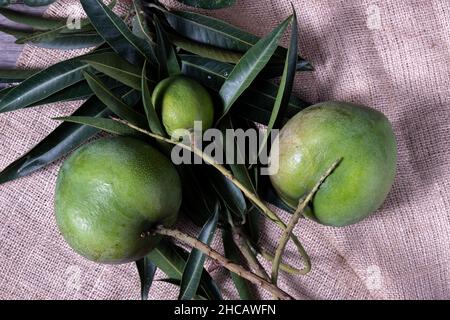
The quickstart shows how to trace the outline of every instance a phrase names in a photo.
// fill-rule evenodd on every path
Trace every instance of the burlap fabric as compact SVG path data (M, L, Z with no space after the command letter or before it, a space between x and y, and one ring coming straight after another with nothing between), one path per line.
M295 230L311 255L313 270L309 275L301 277L282 274L279 285L296 297L336 299L450 299L450 202L449 198L450 136L450 3L446 1L354 1L292 0L298 12L300 49L303 55L313 62L316 72L298 74L295 91L300 97L313 102L335 99L367 104L385 113L393 124L398 141L399 166L395 184L384 206L370 218L356 225L340 229L325 227L303 220ZM117 266L98 265L85 260L73 252L58 233L53 214L53 196L55 180L61 161L28 177L0 186L0 299L139 299L139 280L133 264ZM0 170L39 141L57 125L50 117L69 114L79 103L64 103L0 115ZM275 0L241 1L233 8L208 13L260 35L265 34L291 12L289 1ZM20 68L45 67L76 53L45 50L27 46L17 63ZM212 275L222 285L225 298L237 297L235 290L226 279L223 269L208 265ZM152 289L152 297L161 299L176 298L178 288L156 281ZM280 232L268 221L264 226L262 243L272 249ZM77 1L64 0L53 5L48 12L48 16L65 15ZM288 245L288 261L298 264L293 247ZM166 1L171 6L178 6L176 1ZM263 291L262 298L270 298ZM216 247L221 248L217 238ZM280 212L285 219L289 216ZM165 277L158 273L157 278Z

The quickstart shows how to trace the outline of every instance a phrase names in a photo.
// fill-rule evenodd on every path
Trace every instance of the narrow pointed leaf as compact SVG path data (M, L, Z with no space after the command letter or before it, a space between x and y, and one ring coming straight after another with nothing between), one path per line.
M22 37L15 42L19 44L30 43L42 47L60 49L73 49L84 48L99 44L104 41L102 37L95 33L95 29L90 22L89 19L81 19L80 22L79 27L73 29L69 28L69 20L62 21L61 25L49 30L38 31L30 34L27 36ZM116 4L118 0L113 0L107 6L112 9ZM69 42L68 36L74 36L73 40ZM90 35L86 33L91 32ZM83 34L85 38L83 39Z
M206 256L199 250L194 248L191 252L188 259L182 275L180 288L179 299L182 300L191 300L194 296L197 291L200 281ZM198 240L208 245L210 244L214 236L217 226L219 211L219 206L216 206L216 210L214 214L206 223L203 227L199 235Z
M76 34L60 34L47 38L40 38L35 40L29 41L26 39L30 37L19 38L16 42L18 44L30 43L31 44L43 48L51 49L68 50L73 50L77 49L90 48L102 44L104 41L102 37L95 33L78 33Z
M245 198L241 190L234 185L230 180L226 178L215 170L209 170L208 174L213 187L216 191L218 195L225 203L227 207L231 212L242 220L245 220L245 216L247 208Z
M80 0L81 3L91 23L97 31L104 39L116 52L129 61L133 63L136 59L136 55L150 59L152 58L151 49L147 43L142 39L133 34L131 30L128 28L127 24L100 0Z
M141 69L135 65L132 64L120 57L117 53L113 52L109 52L101 55L92 56L85 59L82 61L88 64L93 68L115 79L132 88L137 90L141 90ZM154 84L154 81L149 81Z
M134 20L134 26L136 27L137 33L141 35L148 45L150 57L149 55L146 59L150 59L151 63L155 65L159 64L154 47L155 44L152 38L151 33L148 26L145 18L144 11L141 0L133 0L133 7L136 13Z
M181 280L168 278L166 279L159 279L155 281L162 282L163 282L174 285L178 287L181 285ZM208 300L206 297L197 293L194 297L193 300Z
M41 70L31 70L11 69L1 69L0 72L0 83L20 82L21 81L35 74Z
M80 81L54 94L49 97L39 101L29 106L30 107L66 101L83 100L90 98L93 94L93 93L87 81ZM120 83L113 79L103 75L98 76L110 90L120 87L121 85Z
M8 88L4 88L0 90L0 99L1 99L15 87L6 87Z
M245 154L245 150L242 150L240 144L236 143L234 145L234 153L237 159L236 163L228 164L234 177L239 181L248 189L252 191L253 193L258 194L258 185L254 182L246 165L247 164L242 164ZM245 226L249 230L249 234L252 240L257 241L259 234L259 226L260 212L252 203L248 201L247 209L245 218L246 221ZM220 128L225 135L227 129L233 129L237 127L247 130L248 126L242 124L242 122L235 126L230 116L226 116L220 123ZM253 168L253 172L257 170L257 168Z
M53 3L56 0L23 0L24 4L28 6L36 7L41 6L45 6Z
M271 61L264 69L261 73L261 78L266 79L272 79L281 76L284 70L284 62L277 62ZM314 71L314 69L312 65L308 62L304 60L301 60L296 62L296 71Z
M217 47L234 51L246 52L261 39L258 36L251 34L224 21L208 16L193 12L181 11L173 11L162 10L168 22L180 35L200 43L211 45ZM309 62L298 56L299 70L311 70L312 66ZM279 45L274 54L274 58L283 59L286 55L286 49Z
M281 79L274 107L262 142L260 146L260 150L264 149L273 128L280 128L283 120L285 117L294 82L296 70L298 40L297 19L295 9L293 9L294 11L292 23L290 42L288 50L283 73Z
M171 34L169 36L172 42L178 47L186 51L199 55L199 56L208 58L223 62L236 64L244 54L237 52L220 48L205 44L199 43L183 37L177 35Z
M242 30L224 21L197 13L184 11L163 11L169 24L180 34L186 37L201 43L209 44L218 47L236 51L245 52L253 46L259 39L258 37Z
M84 126L72 123L64 123L59 126L45 138L21 157L12 163L0 172L0 184L28 175L49 164L70 152L82 143L96 134L99 130L89 126ZM106 117L112 113L95 96L88 100L71 115L75 116ZM116 92L124 95L122 97L126 103L132 105L136 103L136 96L133 91L126 93L126 90L121 89Z
M204 173L203 167L198 165L194 166L186 165L181 165L177 166L182 182L183 200L182 206L183 213L187 215L191 221L195 223L197 226L202 227L206 222L214 213L215 206L219 203L219 199L209 182L202 173Z
M183 272L188 256L187 252L183 249L166 240L162 240L148 255L149 259L162 271L170 278L181 280ZM222 298L219 289L214 281L204 269L203 270L199 286L199 293L211 300L221 300Z
M140 114L135 111L129 106L119 97L112 92L98 77L88 72L83 72L84 76L92 90L99 99L114 113L120 117L137 125L141 127L146 127L145 122L143 119L143 115Z
M118 122L114 120L105 118L88 117L82 116L70 116L68 117L58 117L53 119L55 120L69 122L88 126L104 131L108 133L114 134L122 136L135 136L139 137L140 136L139 132L135 130L124 124Z
M229 110L234 103L240 96L250 85L269 60L277 47L279 41L292 17L289 17L270 33L265 37L260 40L250 49L246 53L239 62L233 69L229 76L219 91L223 104L222 118Z
M268 124L278 91L278 86L272 82L267 80L256 80L242 95L238 100L239 107L233 108L233 112L241 117L264 124ZM206 58L190 55L180 55L182 62L182 70L183 74L190 76L213 90L218 91L230 73L233 67L229 64L216 61ZM291 95L286 116L288 119L311 104L303 101L292 95Z
M137 267L141 282L141 299L144 300L148 300L148 296L154 277L157 268L156 266L147 256L137 261L136 262L136 267Z
M2 32L10 35L16 38L17 39L23 37L28 36L32 33L30 31L22 30L8 27L4 26L0 26L0 32Z
M86 55L59 62L52 66L33 75L18 85L0 100L0 113L11 111L27 107L50 96L55 93L64 89L84 79L82 73L82 71L88 68L88 65L82 62L83 57L86 57L90 55Z
M160 21L155 14L154 19L156 28L157 44L157 56L160 63L160 77L164 78L168 76L175 75L181 73L180 68L174 48L167 35L165 31L162 27Z
M234 242L232 234L230 230L227 228L223 230L222 237L224 249L225 257L234 263L242 265L242 259L240 258L239 251ZM241 300L252 300L253 298L250 287L251 285L248 281L242 278L238 275L230 271L233 282Z
M246 165L242 163L244 159L244 150L241 150L239 143L234 143L234 149L235 147L234 153L236 157L236 163L230 163L229 165L234 177L240 182L248 189L256 193L256 188L253 183ZM220 123L219 128L225 136L227 128L228 129L234 130L234 126L230 116L226 116ZM228 151L224 149L225 153Z
M217 0L213 1L209 0L176 0L182 3L196 8L209 9L220 9L232 6L235 4L236 0Z
M152 103L152 99L149 87L150 86L147 80L147 62L145 62L142 70L141 83L142 99L144 108L148 122L150 130L155 133L165 136L166 134L160 122L155 109Z
M34 32L29 35L18 40L18 41L15 42L21 44L28 42L36 42L52 40L53 39L61 33L64 32L73 31L68 28L67 22L63 22L57 26L48 30L38 31ZM80 22L80 26L82 29L75 31L80 31L85 27L89 25L90 25L90 23L88 19L84 19Z
M0 8L0 14L9 20L17 23L26 25L33 28L42 30L55 28L60 26L66 23L65 19L58 20L31 14L6 8Z

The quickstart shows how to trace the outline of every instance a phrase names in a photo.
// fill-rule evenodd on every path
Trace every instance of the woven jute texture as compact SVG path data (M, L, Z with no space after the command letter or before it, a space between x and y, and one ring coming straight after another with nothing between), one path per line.
M311 255L313 270L308 276L280 275L280 286L297 298L322 299L450 299L450 89L450 1L384 1L292 0L298 14L300 51L315 65L315 72L297 74L295 93L307 101L343 100L365 104L384 112L393 124L398 143L398 173L394 186L385 203L374 215L359 224L343 228L324 227L309 221L301 221L295 231ZM92 263L75 254L63 240L56 227L53 210L54 185L61 160L29 176L0 186L0 299L139 299L139 281L134 265L105 266ZM48 134L57 124L51 117L70 114L80 103L62 103L0 115L0 169L5 167ZM207 13L263 36L291 13L290 1L276 0L239 1L235 7ZM47 50L26 46L18 62L20 68L44 67L79 53ZM223 268L208 263L208 268L223 290L225 298L237 298L236 291L228 281ZM172 299L177 297L177 288L161 282L154 282L151 295L153 299ZM269 222L264 222L261 243L273 250L281 232ZM53 5L46 13L50 16L64 16L77 5L78 1L62 0ZM294 247L290 244L287 249L286 261L300 266ZM165 1L170 7L181 7L176 1ZM219 236L214 245L221 250ZM265 292L261 292L261 298L271 298ZM280 211L282 217L287 220L289 215ZM188 233L198 232L193 228L187 228ZM122 10L127 3L122 2L118 10ZM165 278L159 272L156 278ZM286 45L287 34L282 44Z

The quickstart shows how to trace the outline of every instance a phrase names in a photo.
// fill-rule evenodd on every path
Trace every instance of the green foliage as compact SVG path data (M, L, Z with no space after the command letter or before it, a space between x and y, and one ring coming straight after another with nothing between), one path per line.
M121 118L133 125L159 135L166 136L158 114L152 104L151 97L155 86L164 78L181 73L196 80L208 88L215 100L218 113L216 126L221 130L236 128L247 129L257 122L267 125L269 130L281 127L284 122L309 104L292 95L293 80L297 70L312 70L311 64L299 56L297 50L298 33L295 12L262 39L223 21L193 12L167 10L157 1L148 1L146 6L139 0L132 0L132 15L125 19L112 11L115 1L106 6L101 0L80 0L88 18L81 21L81 29L69 30L64 19L47 19L0 7L0 13L10 20L32 28L29 32L0 26L0 31L13 35L20 44L28 43L45 48L66 49L93 48L89 53L57 63L43 70L0 70L0 83L19 83L0 92L0 113L64 101L87 100L73 114L55 119L63 122L37 145L0 172L0 184L28 175L64 156L101 131L114 135L133 136L154 144L166 154L170 154L171 146L166 143L155 143L146 136L122 122L114 121L111 117ZM221 228L225 257L236 264L246 264L241 249L233 240L233 228L238 227L245 231L253 245L257 246L261 210L248 193L278 205L283 205L265 177L259 176L258 166L250 166L238 145L235 154L245 160L243 164L228 164L223 167L230 172L228 176L207 165L178 165L177 169L181 178L183 190L182 212L185 218L202 228L197 239L208 245ZM143 259L136 262L141 282L141 298L147 300L153 281L165 281L180 287L179 299L222 299L220 290L204 267L206 256L197 249L187 251L165 239ZM254 299L250 283L238 274L230 273L240 299ZM217 9L232 6L235 0L204 1L200 0L179 0L185 4L206 9ZM288 50L278 45L291 21L293 26ZM154 279L157 268L167 275L167 279ZM26 5L44 5L54 1L28 1ZM280 81L277 85L272 79L280 76ZM0 6L9 2L0 1ZM253 251L246 254L257 255Z
M196 8L209 9L220 9L224 8L229 7L235 4L236 0L176 0L182 3Z

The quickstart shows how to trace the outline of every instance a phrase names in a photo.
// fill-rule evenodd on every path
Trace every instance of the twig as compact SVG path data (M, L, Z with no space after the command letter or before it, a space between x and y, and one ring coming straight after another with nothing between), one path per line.
M236 237L235 242L238 248L246 260L251 269L259 276L267 280L270 279L264 268L262 266L257 259L256 256L250 247L248 243L248 239L246 235L242 231L241 227L234 227L232 230Z
M245 196L251 200L261 211L267 218L278 225L283 230L285 230L287 226L279 217L279 216L269 209L266 205L258 196L248 189L238 180L234 177L232 173L223 166L219 164L212 158L205 154L197 148L161 136L150 132L144 129L138 127L127 121L113 117L112 119L146 135L167 143L180 146L181 147L192 152L203 159L207 163L214 167L243 192ZM290 233L290 237L296 246L297 250L304 260L306 273L310 270L310 260L306 251L298 239L294 234Z
M308 269L302 268L304 269L299 269L295 267L281 261L280 264L280 270L281 270L288 273L296 275L303 275L307 274L310 270ZM269 253L271 252L265 248L262 247L258 249L258 253L268 261L272 262L273 264L274 258L273 254Z
M300 199L299 204L296 210L290 220L280 239L278 246L276 250L274 259L273 259L271 279L273 284L277 285L278 271L279 271L282 254L283 254L287 243L294 228L298 222L302 214L306 207L311 201L321 185L325 180L334 170L338 165L341 162L342 158L340 158L333 163L328 170L324 173L316 184L308 194L305 198Z
M232 262L210 247L197 239L194 238L177 230L169 229L160 226L153 230L154 234L158 234L172 237L190 246L199 250L212 259L216 260L219 263L225 268L232 272L272 293L272 294L278 298L286 300L294 300L291 296L273 284L257 275L245 269L241 266Z

